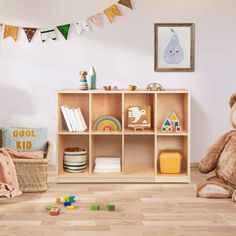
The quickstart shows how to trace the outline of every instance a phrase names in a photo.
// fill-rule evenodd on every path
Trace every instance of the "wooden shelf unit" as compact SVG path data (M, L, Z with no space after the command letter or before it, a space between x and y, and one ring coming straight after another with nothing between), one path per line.
M176 90L154 91L136 90L138 91L121 90L115 91L93 90L84 91L78 90L62 90L58 92L58 113L57 146L57 180L59 183L108 182L121 182L172 183L188 183L190 180L190 94L188 90ZM73 146L85 147L88 151L88 167L86 171L82 173L68 173L63 171L63 154L64 148ZM144 131L135 131L127 127L129 106L147 106L151 106L151 115L152 127ZM158 157L161 150L177 150L181 152L183 156L180 174L160 174ZM86 122L88 129L84 132L68 132L60 107L63 105L74 107L80 107ZM94 163L96 156L121 156L121 161L122 169L121 173L93 173ZM93 124L96 119L104 115L110 115L115 117L120 121L122 128L122 132L98 132L93 130ZM166 117L171 115L174 111L179 118L182 128L182 132L178 133L161 133L161 127Z

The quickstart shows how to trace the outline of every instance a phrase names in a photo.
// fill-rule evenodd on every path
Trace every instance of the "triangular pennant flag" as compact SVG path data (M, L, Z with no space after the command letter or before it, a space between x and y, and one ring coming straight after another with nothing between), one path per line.
M131 9L133 9L132 6L131 1L129 0L119 0L119 2L118 3L127 7Z
M56 32L55 28L50 28L46 29L42 29L40 30L41 32L41 38L42 42L44 42L49 39L56 40L57 38Z
M57 26L57 28L66 40L67 40L70 27L70 24L65 24L67 25L63 25Z
M10 25L5 25L4 34L3 38L12 37L14 40L15 42L17 39L19 29L19 27Z
M33 37L37 30L37 28L31 28L23 27L23 29L25 33L29 43L30 43Z
M75 24L75 28L78 34L80 35L83 30L86 31L90 31L90 27L88 21L88 19L85 19L76 23Z
M103 24L102 19L102 13L98 13L98 14L91 16L89 19L92 23L98 27L102 27Z
M104 12L108 19L111 24L113 21L115 16L121 16L121 13L118 8L116 4L114 4L108 8L104 10Z

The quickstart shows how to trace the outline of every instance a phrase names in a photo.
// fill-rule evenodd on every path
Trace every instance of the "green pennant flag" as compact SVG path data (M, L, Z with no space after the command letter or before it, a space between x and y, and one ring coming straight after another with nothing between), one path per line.
M57 26L57 28L66 40L67 40L70 27L70 24L66 24L66 25Z

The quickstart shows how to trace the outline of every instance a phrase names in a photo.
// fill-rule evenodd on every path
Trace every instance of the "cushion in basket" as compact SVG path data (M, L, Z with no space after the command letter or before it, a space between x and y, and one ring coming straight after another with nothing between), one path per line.
M47 128L38 128L34 129L30 128L3 128L2 131L2 147L6 147L20 152L21 151L45 151L47 147Z

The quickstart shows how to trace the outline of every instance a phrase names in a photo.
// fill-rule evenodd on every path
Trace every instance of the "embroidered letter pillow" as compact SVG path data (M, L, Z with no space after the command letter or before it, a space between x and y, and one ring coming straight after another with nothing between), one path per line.
M21 152L25 151L23 152L30 151L28 152L35 151L46 151L47 143L47 128L38 128L34 129L28 128L3 128L2 133L2 147L4 147L12 149Z

